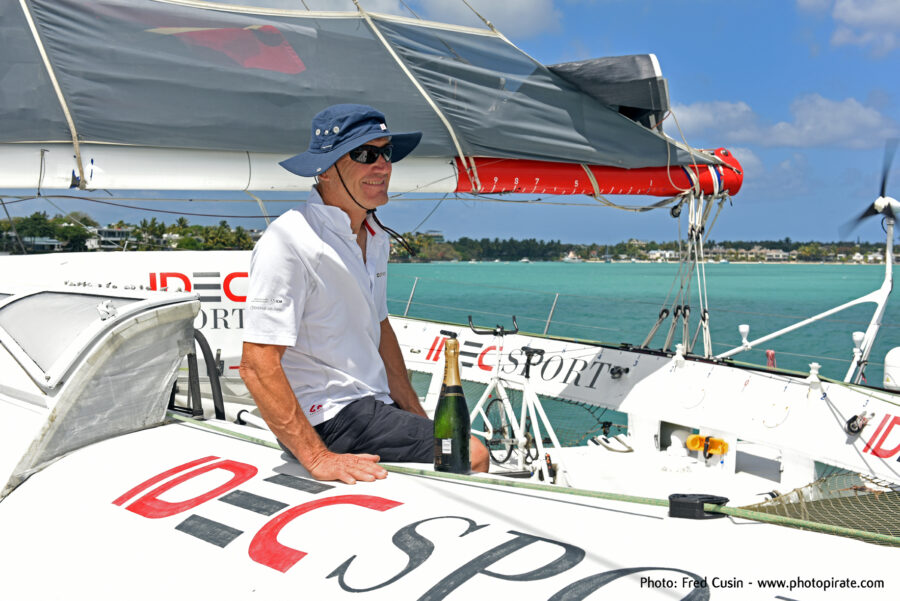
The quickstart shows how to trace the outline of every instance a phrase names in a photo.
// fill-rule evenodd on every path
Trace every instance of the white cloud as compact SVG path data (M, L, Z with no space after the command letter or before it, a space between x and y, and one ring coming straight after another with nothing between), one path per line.
M896 0L837 0L834 7L833 16L835 20L845 25L864 29L893 30L900 29L900 6Z
M557 32L561 30L562 12L554 7L554 0L467 0L471 7L508 37L518 39L548 32ZM484 28L484 22L462 1L432 0L358 0L363 9L369 12L414 17L410 10L423 19L446 23ZM290 8L305 7L315 11L357 11L352 0L302 0L290 0Z
M749 193L755 202L773 202L786 196L801 196L810 193L809 182L814 181L808 159L802 152L794 151L780 159L775 158L767 153L765 162L752 150L745 147L729 146L729 150L740 163L744 176L741 194L745 199ZM775 151L776 155L782 154Z
M500 31L511 38L519 39L547 32L557 32L561 30L562 12L554 7L554 0L467 0L474 10L490 22ZM413 10L420 18L446 23L485 28L483 21L462 1L432 0L358 0L365 11L376 13L394 14L409 17L413 16L407 6ZM351 0L304 0L305 5L311 10L330 11L355 11L356 7ZM304 6L297 0L295 6Z
M742 147L729 147L728 149L732 154L736 158L747 175L748 181L751 176L759 176L764 170L763 163L756 153L748 148Z
M804 148L817 147L872 148L880 146L885 138L900 134L900 128L895 121L853 98L837 101L825 98L817 93L797 98L789 108L794 119L767 125L745 102L702 102L689 105L675 105L674 110L686 137L710 135L723 142L749 143L769 147L785 147Z
M723 133L728 132L730 137L737 131L751 126L758 119L750 106L744 102L711 101L713 102L699 102L689 105L674 104L672 108L678 125L689 141L691 137L707 132ZM676 135L671 126L667 126L666 130L672 135Z
M509 37L519 39L546 32L560 31L562 15L554 6L553 0L468 0L469 4L482 16L493 24L500 31ZM420 15L431 20L466 25L483 26L483 22L462 2L449 2L445 0L419 0L415 3L422 11Z
M900 3L896 0L797 0L797 4L800 9L812 12L823 12L831 9L831 14L836 26L831 38L831 44L835 46L852 45L870 47L876 56L884 56L900 46Z
M877 56L883 56L900 46L900 38L893 32L865 31L859 32L847 27L840 27L836 29L831 38L831 43L836 46L849 45L867 46L872 48L873 53Z
M817 146L846 146L852 148L866 148L879 145L886 135L895 135L897 131L896 124L876 110L865 106L855 99L849 98L842 101L833 101L814 93L800 98L792 103L791 110L795 120L791 123L780 122L765 131L765 137L772 137L771 145L800 147Z

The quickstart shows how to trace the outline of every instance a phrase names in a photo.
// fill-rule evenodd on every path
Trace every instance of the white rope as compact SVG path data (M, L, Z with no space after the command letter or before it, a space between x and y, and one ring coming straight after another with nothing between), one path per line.
M361 6L358 0L353 0L360 14L365 20L391 56L413 84L442 122L447 130L466 171L473 189L477 192L482 191L474 159L467 158L463 150L453 127L437 104L398 55L368 14Z
M52 84L65 117L68 126L70 130L79 176L79 183L78 188L84 190L86 186L84 171L77 131L70 111L42 41L36 27L25 0L20 0L20 4Z
M670 204L678 198L678 196L673 196L659 201L650 205L639 206L633 205L621 205L613 202L600 193L599 185L589 165L582 163L580 165L585 172L592 186L593 191L592 198L603 205L607 207L638 213L653 210L664 207Z
M702 328L704 335L703 339L704 345L704 357L711 357L711 352L709 324L709 304L705 266L704 243L703 233L705 228L705 224L709 214L713 202L706 202L705 196L701 194L700 199L701 206L705 203L700 212L700 217L695 234L697 239L696 244L697 253L696 260L699 264L698 275L698 292L700 303L700 323L698 327ZM696 340L695 334L695 339L692 343L692 348Z
M262 199L245 189L244 192L256 201L266 222L267 227L271 222L270 217L262 200Z
M683 271L681 297L683 326L682 337L685 352L691 352L691 343L689 329L690 308L691 288L693 280L693 272L696 265L696 243L697 217L699 213L697 195L693 193L689 196L689 204L688 219L689 225L686 254L683 260L688 267Z
M716 213L713 219L708 228L706 228L705 235L705 240L709 238L710 233L716 222L724 206L725 201L729 199L727 190L720 195Z
M585 164L581 164L581 166L585 171L593 189L593 195L594 199L600 202L609 203L606 199L601 197L598 183L594 175L589 166Z
M496 29L494 25L479 13L465 0L461 0L471 11L485 23L485 25L495 33L500 34L500 32Z

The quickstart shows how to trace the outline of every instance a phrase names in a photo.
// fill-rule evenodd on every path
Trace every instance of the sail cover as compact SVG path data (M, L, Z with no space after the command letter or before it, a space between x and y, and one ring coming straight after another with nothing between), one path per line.
M168 0L0 0L0 143L65 143L78 142L162 148L258 152L290 154L307 148L312 115L331 104L343 102L370 104L385 112L393 130L423 130L424 136L415 157L483 156L583 163L628 168L716 161L691 155L664 135L627 118L596 95L585 92L586 82L565 78L536 62L495 31L453 26L400 17L356 12L314 12L276 8L238 6L215 2Z

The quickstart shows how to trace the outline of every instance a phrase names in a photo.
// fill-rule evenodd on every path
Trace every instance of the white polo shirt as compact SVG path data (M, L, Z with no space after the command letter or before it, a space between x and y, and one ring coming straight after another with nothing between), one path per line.
M361 397L372 396L386 403L391 403L385 367L378 351L380 339L380 322L387 317L386 281L389 246L388 235L369 217L362 226L368 229L367 259L364 263L356 235L351 231L349 217L341 209L323 204L318 192L313 188L305 205L287 212L273 222L259 241L252 254L247 299L244 316L244 340L248 342L286 346L282 366L295 394L311 424L316 425L333 417L348 403Z

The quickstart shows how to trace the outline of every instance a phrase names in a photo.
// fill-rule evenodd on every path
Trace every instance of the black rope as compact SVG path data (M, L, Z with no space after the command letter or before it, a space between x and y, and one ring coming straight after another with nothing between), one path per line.
M417 256L415 251L413 249L401 235L392 229L384 225L377 217L374 209L369 213L376 223L405 249L411 257Z
M357 201L349 190L344 181L337 164L335 164L335 169L344 188L347 194L355 204L366 211L367 215L371 216L379 227L387 233L404 248L411 257L415 257L416 253L403 237L394 230L384 225L376 216L376 209L366 207Z

